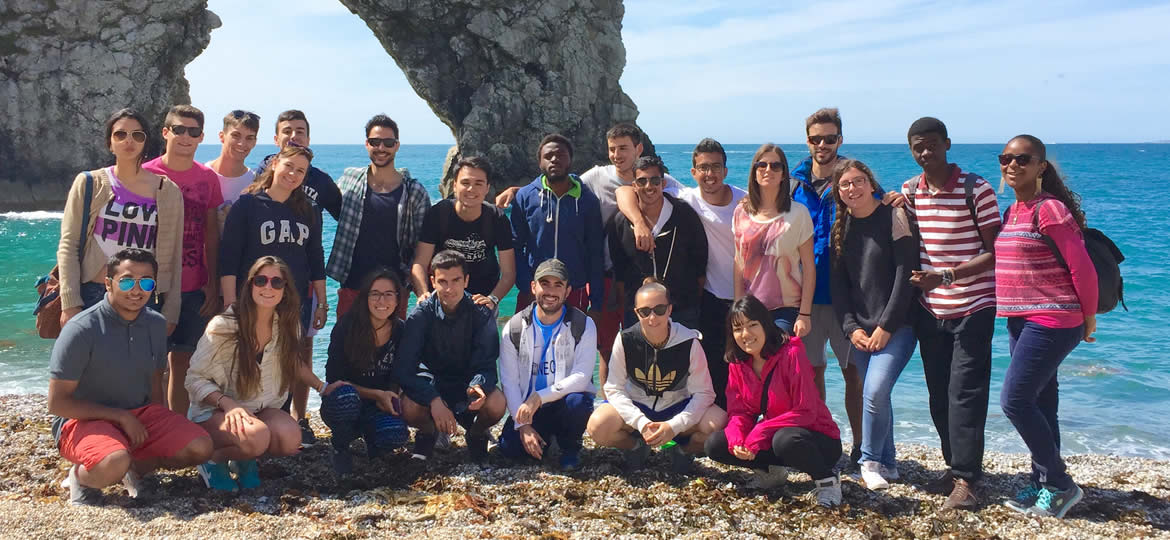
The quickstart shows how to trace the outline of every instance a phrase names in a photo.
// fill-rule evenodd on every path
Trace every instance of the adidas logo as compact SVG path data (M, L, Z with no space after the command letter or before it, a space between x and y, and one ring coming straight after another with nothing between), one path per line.
M661 393L671 387L675 380L677 372L672 371L664 375L656 364L651 366L649 373L644 372L639 368L635 368L634 373L636 380L644 386L656 393Z

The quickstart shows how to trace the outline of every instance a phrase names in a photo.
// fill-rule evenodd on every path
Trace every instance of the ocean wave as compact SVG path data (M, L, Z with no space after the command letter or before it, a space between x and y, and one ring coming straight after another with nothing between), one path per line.
M0 213L0 217L8 219L33 220L39 220L54 219L59 220L63 218L63 212L43 211L31 211L27 212L6 212Z

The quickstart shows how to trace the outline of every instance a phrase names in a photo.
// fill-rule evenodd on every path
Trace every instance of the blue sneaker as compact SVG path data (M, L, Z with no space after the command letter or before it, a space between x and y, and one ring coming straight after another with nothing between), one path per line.
M235 471L237 475L237 480L239 488L248 489L258 488L261 483L258 472L258 464L256 459L241 461L229 461L229 468Z
M559 465L561 470L567 472L573 471L579 468L581 463L579 450L573 451L563 451L559 460Z
M1041 486L1036 483L1030 483L1018 491L1013 499L1005 502L1004 505L1017 512L1023 513L1027 513L1030 508L1036 504L1040 494Z
M238 491L239 487L235 480L231 478L229 470L226 463L216 463L211 461L197 466L197 470L207 487L219 491L230 492L234 492Z
M1063 518L1070 508L1083 498L1083 490L1074 484L1072 488L1064 490L1057 490L1048 486L1041 487L1036 503L1028 510L1028 514L1044 517L1050 517Z

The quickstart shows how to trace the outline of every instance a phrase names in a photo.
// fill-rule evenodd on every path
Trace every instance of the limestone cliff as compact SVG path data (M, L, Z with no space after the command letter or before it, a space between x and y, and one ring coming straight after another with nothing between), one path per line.
M340 0L364 20L404 72L414 88L455 135L458 149L448 154L448 171L455 155L486 155L497 171L492 181L497 187L526 183L537 175L537 143L546 134L559 131L575 142L574 171L607 162L603 133L615 122L636 120L636 106L622 90L618 82L625 65L625 50L620 37L624 8L621 0ZM393 115L393 103L387 103L386 113Z
M104 122L110 113L122 107L132 106L157 123L172 103L189 103L189 88L183 68L208 46L211 30L221 25L217 16L206 9L206 0L0 0L0 209L61 208L70 182L77 172L107 163L112 159L102 140Z

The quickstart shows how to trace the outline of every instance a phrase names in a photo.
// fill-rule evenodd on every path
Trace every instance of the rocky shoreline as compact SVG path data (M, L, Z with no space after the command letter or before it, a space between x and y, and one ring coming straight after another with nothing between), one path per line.
M565 476L547 467L511 465L496 456L486 470L465 463L459 437L455 449L426 465L401 454L371 463L355 442L355 475L339 481L332 472L325 441L293 457L261 461L262 488L237 495L210 494L192 470L162 472L145 479L148 502L133 501L119 489L107 488L104 508L71 507L59 483L68 468L53 447L43 395L0 395L0 529L3 536L38 538L142 537L207 538L357 538L405 535L446 538L541 537L547 538L654 537L725 538L784 537L821 538L1023 538L1170 538L1170 463L1118 456L1080 455L1068 457L1069 469L1087 495L1065 520L1025 518L998 503L1025 481L1028 461L1025 455L988 452L987 475L979 491L985 505L976 512L939 512L944 496L927 494L915 487L934 477L943 465L936 449L915 445L898 445L901 480L884 493L870 492L848 478L842 480L845 505L835 510L819 508L807 495L812 481L804 474L792 474L787 486L768 491L742 489L746 473L700 458L691 476L668 474L665 457L654 456L648 469L628 477L620 473L621 455L614 451L586 451L582 470ZM328 434L325 426L315 423L318 434Z

